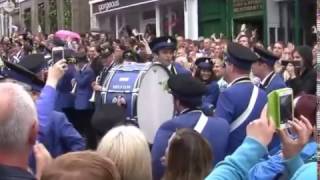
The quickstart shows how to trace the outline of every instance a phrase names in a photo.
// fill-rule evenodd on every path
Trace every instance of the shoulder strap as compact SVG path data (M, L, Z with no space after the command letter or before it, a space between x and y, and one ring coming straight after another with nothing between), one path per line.
M199 119L197 123L194 128L194 130L201 134L206 125L208 121L208 118L202 111Z
M259 88L255 86L253 86L253 91L247 108L240 116L231 123L230 128L230 132L232 132L240 126L247 118L251 113L254 107L256 101L258 97L259 92Z

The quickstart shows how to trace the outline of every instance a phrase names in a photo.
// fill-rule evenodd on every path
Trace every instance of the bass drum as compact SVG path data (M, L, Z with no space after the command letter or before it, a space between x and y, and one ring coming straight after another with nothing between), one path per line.
M132 119L137 119L137 112L136 107L137 99L139 92L140 83L143 76L147 71L152 64L150 63L141 63L127 62L117 66L111 69L103 85L103 89L101 92L102 104L107 104L121 102L125 103L123 105L124 109L125 107L127 119L134 120Z
M149 143L152 144L156 133L162 123L172 118L174 114L174 107L173 96L169 92L167 86L167 82L169 78L170 74L168 70L163 66L159 64L153 64L143 76L140 86L139 93L137 100L137 109L138 123L140 128L144 133Z

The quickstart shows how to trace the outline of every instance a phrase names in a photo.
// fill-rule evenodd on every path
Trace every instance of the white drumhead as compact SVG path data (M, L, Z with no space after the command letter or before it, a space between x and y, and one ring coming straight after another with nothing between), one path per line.
M149 143L153 144L153 142L156 132L159 128L161 124L168 120L172 118L174 114L174 108L173 97L167 90L167 81L169 78L169 73L166 69L159 65L152 65L146 73L143 78L141 84L137 101L137 111L138 121L140 128L144 133Z

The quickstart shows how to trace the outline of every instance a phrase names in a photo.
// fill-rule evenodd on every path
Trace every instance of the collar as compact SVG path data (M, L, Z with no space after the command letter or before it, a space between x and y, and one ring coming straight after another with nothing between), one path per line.
M276 74L274 71L272 72L270 74L269 73L267 77L266 75L266 77L261 83L262 88L266 88L270 83L273 78L274 78Z
M235 84L245 82L251 82L250 79L248 75L244 75L246 76L242 76L238 78L237 78L230 83L229 83L227 87L229 87Z
M274 73L274 71L270 72L261 82L262 86L263 84L264 86L273 75Z
M178 115L181 115L193 112L202 112L202 111L196 108L190 109L192 108L186 108L182 110Z
M186 108L182 110L179 114L183 114L187 113L190 109L188 108Z

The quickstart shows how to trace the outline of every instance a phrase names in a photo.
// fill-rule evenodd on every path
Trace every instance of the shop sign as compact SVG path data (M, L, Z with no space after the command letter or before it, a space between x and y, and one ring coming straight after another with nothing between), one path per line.
M93 14L98 13L107 12L113 9L119 8L127 6L132 5L146 1L144 0L106 0L101 2L93 4Z
M234 13L241 13L246 12L259 11L263 9L263 7L262 0L233 0L233 9Z

